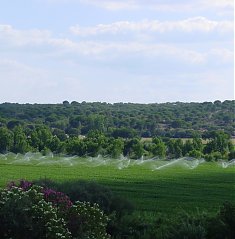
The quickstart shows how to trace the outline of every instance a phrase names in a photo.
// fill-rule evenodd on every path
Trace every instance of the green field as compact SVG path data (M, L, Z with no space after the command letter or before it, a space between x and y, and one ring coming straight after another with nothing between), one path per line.
M16 155L12 154L0 155L0 187L2 187L11 180L24 179L30 180L42 178L52 179L58 181L73 180L82 179L95 181L109 187L115 192L133 202L138 211L158 212L158 211L170 213L181 208L189 210L205 209L209 211L216 211L221 203L225 201L235 202L235 170L234 161L227 163L223 162L217 163L207 163L202 160L180 159L171 161L149 160L130 160L125 158L117 160L99 157L95 158L62 157L44 156L37 154Z

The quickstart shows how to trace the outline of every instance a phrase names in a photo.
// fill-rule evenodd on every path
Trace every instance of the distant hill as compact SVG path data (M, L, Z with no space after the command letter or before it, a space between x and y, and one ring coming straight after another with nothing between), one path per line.
M69 136L86 135L91 130L97 129L109 135L116 136L139 136L144 137L163 136L177 138L189 138L196 133L205 136L215 130L223 130L234 137L235 120L234 109L234 101L227 100L223 102L218 100L214 102L194 103L182 103L182 102L154 104L118 103L111 104L98 102L90 103L85 102L79 103L75 101L71 102L65 101L60 104L26 104L6 103L0 104L0 126L6 126L10 129L17 125L22 125L29 128L35 125L44 124L48 126L54 131L63 132Z

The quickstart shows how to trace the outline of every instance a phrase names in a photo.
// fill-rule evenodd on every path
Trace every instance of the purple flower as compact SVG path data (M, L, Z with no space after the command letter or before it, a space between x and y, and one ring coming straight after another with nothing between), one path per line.
M49 188L43 188L42 192L44 195L44 199L47 201L52 203L53 205L54 206L59 207L62 211L66 210L72 206L73 204L70 199L67 195L61 192L59 192Z
M41 192L43 193L45 201L50 202L51 202L53 206L57 207L60 211L64 212L72 206L73 204L70 199L67 195L61 192L59 192L50 188L46 188L44 187ZM33 183L29 181L22 179L17 182L13 181L11 181L7 186L7 187L10 191L13 187L17 187L20 188L25 191L29 190L32 187Z
M18 187L24 190L25 191L27 191L33 184L33 183L23 179L19 180L18 182L12 181L7 185L8 190L9 189L12 189L14 187Z

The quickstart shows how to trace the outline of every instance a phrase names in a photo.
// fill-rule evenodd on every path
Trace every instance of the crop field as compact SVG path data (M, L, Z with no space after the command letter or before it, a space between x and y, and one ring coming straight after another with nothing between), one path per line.
M10 153L5 155L0 155L0 187L4 186L10 181L20 179L25 179L30 180L42 178L52 179L59 182L71 180L88 180L97 182L107 186L116 193L130 200L136 207L137 211L148 212L160 212L171 213L179 209L192 210L205 210L213 212L225 201L235 202L235 161L210 163L206 162L202 159L183 158L171 161L154 159L146 160L141 159L137 160L131 160L126 158L112 159L99 157L93 158L87 158L56 156L51 155L43 156L38 153L28 153L24 155Z

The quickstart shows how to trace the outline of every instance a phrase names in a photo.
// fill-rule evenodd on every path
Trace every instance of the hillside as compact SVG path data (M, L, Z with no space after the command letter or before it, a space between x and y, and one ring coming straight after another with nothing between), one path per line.
M190 138L195 133L206 137L209 132L216 130L223 130L230 135L234 136L235 117L234 114L234 101L227 100L223 102L217 101L213 102L195 103L184 103L178 102L174 103L150 104L118 103L113 104L96 102L92 103L88 103L84 102L80 103L74 101L70 103L67 100L60 104L26 104L6 103L0 104L0 126L6 126L10 129L17 125L23 125L30 128L34 125L38 125L43 124L48 126L55 131L59 132L63 132L70 136L86 135L91 130L97 129L108 135L124 137L128 137L139 136L143 137L164 136L176 138Z

